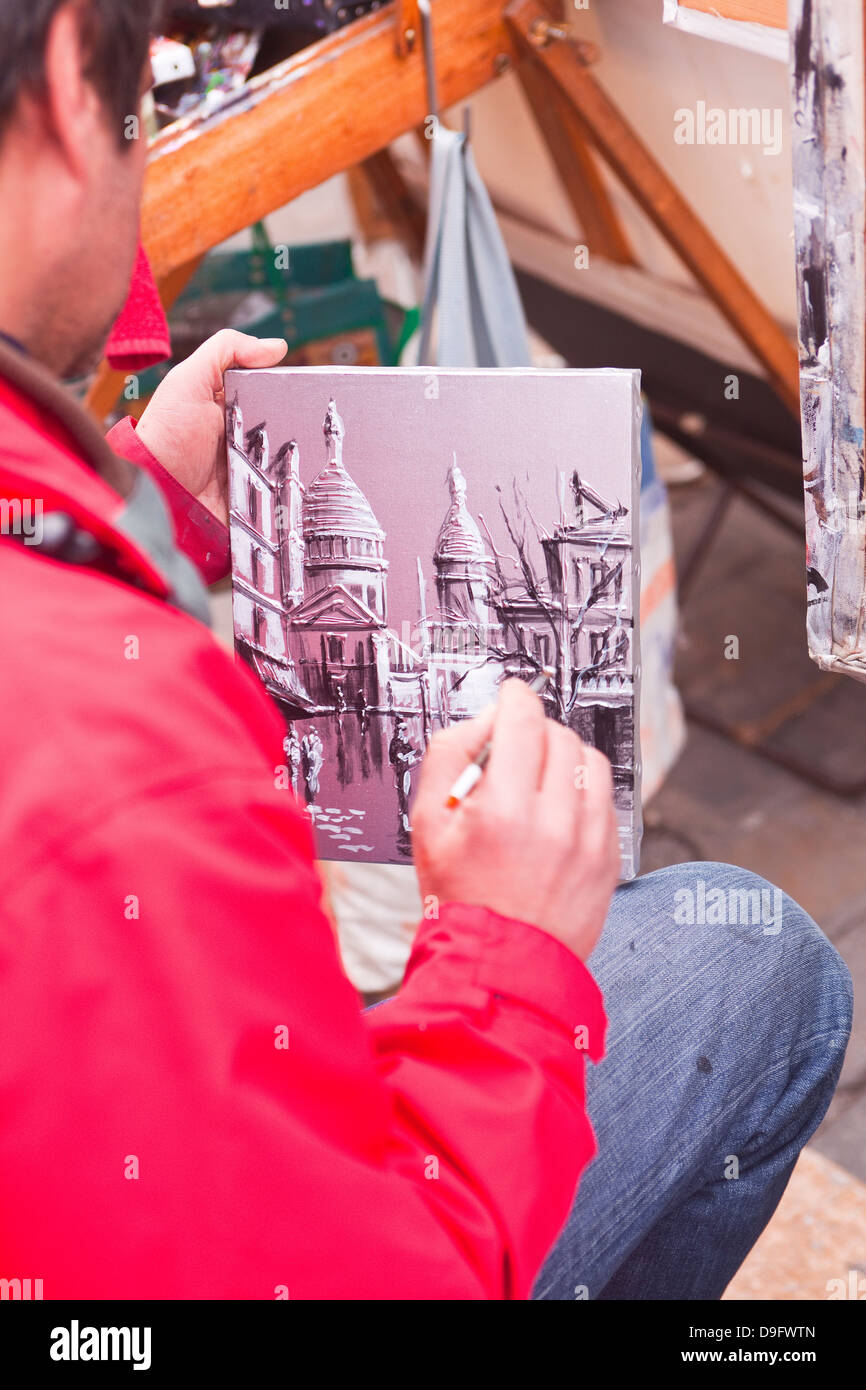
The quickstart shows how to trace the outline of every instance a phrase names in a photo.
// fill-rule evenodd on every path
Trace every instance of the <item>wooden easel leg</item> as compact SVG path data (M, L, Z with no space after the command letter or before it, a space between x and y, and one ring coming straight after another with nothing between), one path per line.
M419 263L423 258L426 230L426 216L424 211L417 203L396 164L389 150L384 149L366 159L358 169L372 193L375 201L393 228L396 235L403 240L414 260Z
M571 43L558 39L537 38L551 18L538 0L513 0L505 15L526 55L541 63L578 114L593 143L619 179L764 366L772 386L798 419L800 407L798 357L794 346L620 112L585 67Z
M613 206L577 111L541 64L528 55L517 67L517 73L539 129L545 141L590 252L617 263L635 265L636 260L617 213Z

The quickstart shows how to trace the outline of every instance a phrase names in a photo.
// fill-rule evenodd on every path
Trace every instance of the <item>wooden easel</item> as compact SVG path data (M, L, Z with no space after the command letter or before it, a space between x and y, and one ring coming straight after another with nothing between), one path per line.
M307 49L253 81L238 100L208 120L169 126L153 143L143 209L143 237L166 307L171 305L209 249L337 173L365 164L378 197L398 213L416 252L420 243L420 221L386 147L399 136L421 126L428 112L417 0L397 0L396 4L361 19ZM626 265L636 258L609 198L596 160L604 160L762 364L776 392L793 412L799 412L799 385L796 349L589 70L597 54L559 21L553 0L434 0L435 63L441 108L457 104L512 67L516 68L591 253ZM103 365L87 398L91 409L103 419L118 397L124 378Z

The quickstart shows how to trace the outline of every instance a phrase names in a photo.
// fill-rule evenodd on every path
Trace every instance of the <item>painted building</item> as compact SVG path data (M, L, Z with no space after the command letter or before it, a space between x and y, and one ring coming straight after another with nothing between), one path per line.
M294 440L282 445L271 463L267 428L261 424L245 433L240 409L235 401L228 412L235 629L240 648L289 717L348 708L421 715L423 723L430 717L423 662L387 624L387 561L384 557L385 536L366 497L351 477L343 461L344 426L332 399L324 419L325 465L306 489L301 482L298 449Z
M301 489L296 445L285 445L271 463L269 439L264 423L245 431L242 411L236 400L227 411L227 441L229 457L229 498L233 569L233 622L239 649L276 700L289 696L298 710L310 708L311 700L298 681L290 649L285 618L287 605L303 596L303 546L301 538Z
M423 707L423 692L418 683L424 673L420 659L387 625L387 561L384 557L385 535L367 498L352 478L343 461L344 426L332 399L323 422L326 464L304 493L302 511L304 566L304 598L288 612L288 640L304 685L318 706L342 708L363 706L372 710Z
M500 604L499 614L508 635L506 644L529 647L535 660L555 667L558 698L564 719L583 739L609 756L617 785L625 787L633 785L634 730L633 621L633 556L625 506L609 503L573 474L574 518L555 527L552 534L541 539L547 581L538 599L524 599Z
M418 563L426 659L428 663L433 710L437 723L444 727L457 719L470 718L494 698L502 667L493 655L502 642L502 631L491 604L492 564L478 527L466 504L467 486L454 454L448 478L451 503L438 535L433 558L438 612L430 621L424 615L425 598L420 559Z

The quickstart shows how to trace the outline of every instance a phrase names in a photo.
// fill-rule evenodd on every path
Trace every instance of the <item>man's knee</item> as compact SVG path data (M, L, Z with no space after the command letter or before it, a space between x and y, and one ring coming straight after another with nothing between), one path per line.
M692 862L659 869L617 889L598 951L600 955L613 953L636 961L648 951L667 969L683 977L703 977L707 983L714 969L723 972L727 987L740 997L766 997L768 992L808 994L815 1024L823 1031L848 1034L851 1025L852 987L848 968L818 925L795 900L767 880L747 870L726 863Z

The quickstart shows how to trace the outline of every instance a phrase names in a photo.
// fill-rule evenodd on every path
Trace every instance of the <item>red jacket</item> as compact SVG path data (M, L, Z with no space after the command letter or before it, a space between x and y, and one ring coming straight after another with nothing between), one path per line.
M45 1298L523 1298L565 1219L594 1144L584 1107L584 1060L574 1030L588 1027L591 1057L601 1056L605 1016L599 991L584 966L552 936L482 909L452 903L419 929L405 984L397 997L366 1016L342 971L331 927L323 913L308 821L274 771L282 762L280 720L253 678L196 622L163 601L165 587L149 559L115 531L121 498L96 472L85 419L60 424L40 387L40 405L0 376L0 499L35 499L66 510L119 548L132 582L47 558L10 537L0 535L0 757L0 1278L42 1278ZM173 513L187 551L213 573L224 561L226 534L175 484ZM113 447L166 481L127 421L114 433Z

